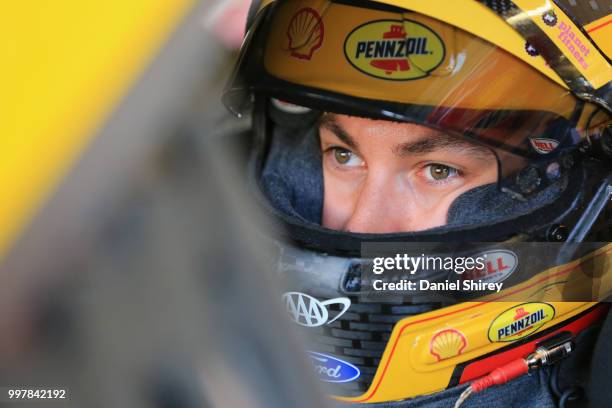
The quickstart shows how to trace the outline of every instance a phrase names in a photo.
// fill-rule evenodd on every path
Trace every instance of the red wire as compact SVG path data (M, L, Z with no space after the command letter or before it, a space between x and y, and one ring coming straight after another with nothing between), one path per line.
M472 382L470 386L474 392L480 392L494 385L498 385L503 384L528 372L529 368L526 360L521 358L513 361L501 367L497 368L487 375Z

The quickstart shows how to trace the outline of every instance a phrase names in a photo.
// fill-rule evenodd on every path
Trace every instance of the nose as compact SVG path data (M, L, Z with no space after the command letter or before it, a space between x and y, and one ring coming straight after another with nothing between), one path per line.
M414 213L415 209L410 199L410 193L398 185L398 181L387 175L377 175L373 172L369 172L368 177L364 181L355 204L353 212L345 225L346 231L364 233L389 233L414 231Z

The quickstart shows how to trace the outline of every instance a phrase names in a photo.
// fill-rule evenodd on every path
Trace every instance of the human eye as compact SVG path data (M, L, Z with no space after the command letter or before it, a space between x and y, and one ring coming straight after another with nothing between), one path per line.
M454 179L458 178L462 176L462 172L454 167L439 163L429 163L423 167L422 174L426 181L433 184L440 183L445 183L449 182Z
M349 150L338 146L334 146L329 148L326 152L333 158L334 164L341 166L350 167L359 167L364 165L365 163L363 159L360 156Z

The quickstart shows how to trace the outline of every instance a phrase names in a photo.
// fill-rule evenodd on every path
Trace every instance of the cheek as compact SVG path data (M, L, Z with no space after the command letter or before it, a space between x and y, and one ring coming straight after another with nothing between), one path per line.
M444 203L442 203L432 208L417 208L405 217L405 224L400 232L414 232L426 230L432 228L443 226L447 223L447 214L449 206Z
M411 192L407 194L390 196L384 203L384 217L373 224L379 226L386 225L386 232L415 232L445 225L447 221L447 215L452 199L445 197L438 197L434 199L431 197L420 197L421 194Z
M478 187L476 186L487 184L494 183L498 181L498 170L496 164L492 164L488 166L483 168L478 171L478 176L474 180L469 183L471 188Z
M322 226L328 228L336 230L343 230L354 211L357 198L357 192L359 187L357 183L348 183L344 180L341 180L331 175L324 169L324 194L323 205Z
M443 197L425 218L429 218L423 223L428 225L423 225L427 228L431 228L439 226L446 225L448 221L448 211L457 198L471 190L479 186L493 182L497 180L497 176L495 172L492 176L488 175L484 175L447 195Z

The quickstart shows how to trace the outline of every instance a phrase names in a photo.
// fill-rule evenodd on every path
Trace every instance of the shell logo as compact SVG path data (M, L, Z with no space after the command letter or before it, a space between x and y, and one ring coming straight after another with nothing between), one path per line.
M488 333L489 340L492 342L511 342L525 337L535 332L545 324L553 319L555 315L555 310L553 306L547 303L526 303L515 306L503 312L491 323Z
M287 30L287 34L289 41L288 47L291 52L291 56L299 59L310 60L313 54L322 44L324 36L324 26L320 16L314 9L306 7L299 10L292 18L289 23Z
M467 346L467 340L464 334L455 329L445 329L435 334L430 341L430 353L437 358L437 361L439 361L460 355Z
M345 57L353 67L366 74L381 79L401 81L418 79L425 77L443 62L445 55L445 49L443 41L433 30L418 22L409 20L377 20L362 25L354 29L347 37L344 44Z

